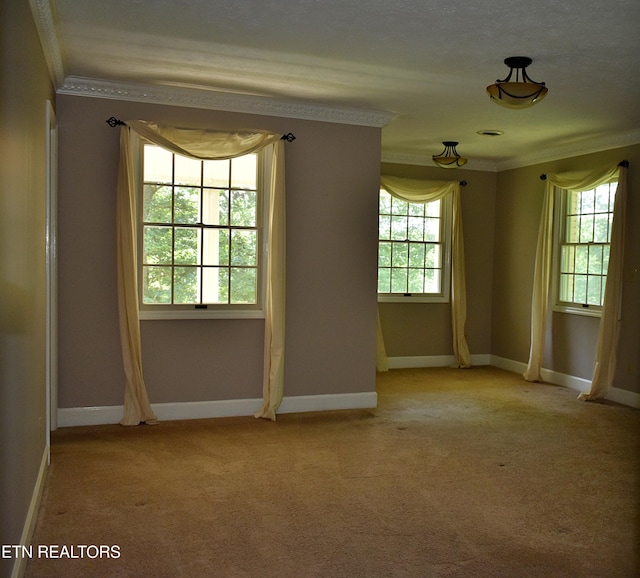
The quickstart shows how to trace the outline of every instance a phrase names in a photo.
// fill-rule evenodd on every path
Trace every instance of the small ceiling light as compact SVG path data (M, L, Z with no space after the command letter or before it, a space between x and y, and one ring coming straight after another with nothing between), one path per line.
M444 141L443 144L446 148L438 155L433 155L432 158L434 163L442 168L455 168L460 167L466 164L467 159L460 156L455 147L460 143L453 141Z
M532 59L528 57L516 56L505 58L504 63L511 68L508 76L502 80L496 80L496 83L489 86L486 89L492 101L503 106L510 108L526 108L532 106L544 98L548 91L544 82L535 82L526 74L526 68L532 63ZM515 68L516 72L515 79L511 80Z
M485 130L480 130L476 133L482 136L500 136L504 134L505 133L501 130L492 129L489 129Z

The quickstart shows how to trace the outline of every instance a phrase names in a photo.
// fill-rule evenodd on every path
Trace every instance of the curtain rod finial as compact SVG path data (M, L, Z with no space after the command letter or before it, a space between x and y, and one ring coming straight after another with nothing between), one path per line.
M113 128L119 125L124 125L126 124L122 121L112 116L107 120L106 121L107 124Z
M290 132L281 137L281 140L285 140L290 143L294 141L297 138Z
M619 163L619 167L620 166L627 168L629 167L629 161L625 159Z
M464 187L468 184L466 180L463 180L459 182L460 186Z
M540 180L544 180L543 181L547 180L547 175L545 174L541 174L540 176Z

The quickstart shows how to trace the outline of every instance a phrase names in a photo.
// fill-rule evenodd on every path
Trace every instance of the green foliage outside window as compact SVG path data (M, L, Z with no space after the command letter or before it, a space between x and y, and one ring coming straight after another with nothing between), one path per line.
M257 227L258 219L258 194L256 190L235 190L230 188L235 158L230 161L203 161L216 164L213 168L207 165L201 173L211 172L224 173L226 162L227 187L213 187L145 182L143 189L142 270L142 291L144 304L256 304L258 297L259 236ZM248 164L249 170L255 170L255 162ZM256 177L241 175L245 181ZM172 174L169 166L162 174ZM166 156L162 159L173 159L176 155Z

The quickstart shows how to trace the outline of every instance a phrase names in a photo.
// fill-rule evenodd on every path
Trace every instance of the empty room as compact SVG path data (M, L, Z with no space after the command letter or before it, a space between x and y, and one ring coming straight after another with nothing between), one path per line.
M640 564L640 70L635 64L640 4L631 1L385 2L10 0L2 5L0 279L0 576L637 576Z

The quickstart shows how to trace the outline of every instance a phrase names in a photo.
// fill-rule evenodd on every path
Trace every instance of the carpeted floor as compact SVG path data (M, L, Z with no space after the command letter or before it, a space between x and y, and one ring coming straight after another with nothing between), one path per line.
M442 368L392 371L378 376L379 409L281 415L275 423L249 417L169 422L133 428L102 426L60 429L52 437L52 462L33 544L75 547L71 553L82 557L49 559L35 555L28 563L26 578L47 577L432 577L640 577L640 411L611 403L578 402L575 391L548 385L527 383L519 376L489 366L464 370ZM110 547L101 557L86 545Z

